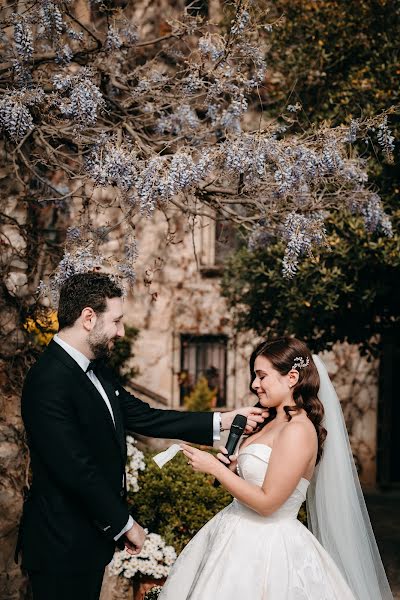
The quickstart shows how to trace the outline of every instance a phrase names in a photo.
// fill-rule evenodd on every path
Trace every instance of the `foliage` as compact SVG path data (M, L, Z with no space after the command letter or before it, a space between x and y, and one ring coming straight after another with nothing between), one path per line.
M275 15L285 14L285 24L278 30L272 32L271 53L275 75L269 83L270 103L279 111L281 102L288 97L288 91L292 90L289 100L294 105L298 100L304 108L303 119L330 119L336 122L343 122L344 118L357 118L362 114L372 114L391 105L396 105L400 102L398 51L398 40L400 32L400 6L395 0L381 0L377 1L361 0L355 5L352 0L275 0L269 6Z
M146 593L144 597L144 600L157 600L162 590L162 587L160 586L156 586L152 588L147 592Z
M245 330L252 329L262 336L270 338L292 333L303 339L317 352L331 347L335 342L344 340L361 345L362 349L375 352L378 348L376 335L399 326L399 308L400 304L399 287L393 284L399 279L400 265L400 238L398 234L389 239L367 233L359 219L349 214L338 214L327 221L327 235L330 248L323 248L318 256L308 258L300 265L298 276L290 282L281 276L282 243L270 243L252 252L244 248L235 255L227 265L223 281L223 291L235 315L237 327Z
M24 324L24 327L28 333L32 334L33 341L40 346L47 346L55 334L58 330L58 325L57 312L52 309L43 309L37 314L36 318L31 317L27 317Z
M131 379L137 377L139 370L135 367L127 367L127 362L132 360L135 355L133 351L133 347L139 335L139 331L137 328L130 326L125 326L125 334L123 338L116 340L111 357L108 361L108 364L118 377L119 380L123 385L128 384Z
M140 493L136 494L129 494L129 500L132 504L132 513L134 518L144 527L150 531L159 533L166 542L174 547L178 554L200 528L231 501L231 497L222 487L214 488L210 476L199 473L194 473L188 465L184 456L180 453L160 470L153 460L150 453L146 453L146 469L139 473L138 482Z
M184 397L184 408L189 411L208 411L212 408L216 393L216 389L210 389L207 380L204 376L200 376L198 380L190 395Z
M307 129L317 123L324 122L329 124L348 122L351 130L361 115L372 115L385 110L390 106L399 107L400 99L398 51L398 40L400 33L400 8L398 3L391 0L372 2L362 0L355 5L351 0L315 0L311 2L303 0L274 0L270 7L274 15L285 15L285 25L271 33L271 56L274 69L268 81L268 102L266 107L269 114L279 115L286 97L292 106L298 104L300 110L296 111L296 118L303 128ZM398 168L382 159L386 158L385 143L375 143L371 136L363 142L357 144L358 152L368 159L370 179L379 188L386 206L396 206L400 185ZM400 132L398 111L389 121L397 139ZM367 153L367 147L372 145L373 152Z
M285 119L293 116L289 109L297 106L296 119L302 128L308 129L322 122L331 124L349 122L349 135L361 115L372 115L385 110L390 106L397 106L397 112L390 119L390 124L397 140L400 132L398 113L400 98L398 52L398 40L400 33L400 8L398 3L391 0L372 2L362 0L355 5L351 0L294 0L276 0L270 6L272 14L285 15L285 25L271 33L271 56L274 67L267 84L268 92L268 101L265 106L269 115L279 115L282 111L282 102L289 102ZM387 154L383 140L376 142L371 135L362 142L356 143L358 154L368 160L369 179L379 189L385 205L389 210L397 205L400 186L397 151L394 164L386 160ZM367 152L368 147L372 148L372 152Z

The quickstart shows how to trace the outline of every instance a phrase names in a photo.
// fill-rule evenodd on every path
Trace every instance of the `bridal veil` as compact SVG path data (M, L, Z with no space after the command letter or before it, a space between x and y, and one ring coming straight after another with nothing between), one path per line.
M354 594L358 600L393 600L393 598L373 532L358 477L339 400L330 379L324 364L318 356L312 355L319 374L320 380L319 398L324 407L325 414L323 424L328 433L324 446L322 458L316 469L307 493L307 508L309 528L336 563Z

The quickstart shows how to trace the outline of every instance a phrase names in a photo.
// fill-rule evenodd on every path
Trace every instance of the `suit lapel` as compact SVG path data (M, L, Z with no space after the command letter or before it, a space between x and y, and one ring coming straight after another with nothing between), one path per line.
M115 393L112 385L108 383L102 375L97 375L110 401L114 416L115 421L115 425L108 408L103 398L98 390L75 360L56 342L52 340L47 348L47 351L56 354L57 358L66 366L73 371L74 374L80 381L85 390L90 394L96 405L103 414L108 424L113 437L121 451L123 459L125 454L121 441L125 444L124 439L124 431L120 413L119 406L115 399Z
M115 426L113 425L114 431L116 435L123 457L125 456L125 431L121 415L119 403L116 396L115 392L115 388L109 380L105 377L101 371L96 374L106 393L110 401L113 412L115 422Z

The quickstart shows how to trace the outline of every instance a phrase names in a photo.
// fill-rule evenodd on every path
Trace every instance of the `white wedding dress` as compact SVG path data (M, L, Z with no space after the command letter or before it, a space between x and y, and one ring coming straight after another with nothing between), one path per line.
M271 515L264 517L235 500L210 520L187 545L173 566L158 600L356 600L335 563L313 535L297 519L298 512L305 499L309 482L302 477L293 493L281 507ZM272 448L264 444L252 443L240 451L238 459L238 472L241 477L261 487L264 480Z

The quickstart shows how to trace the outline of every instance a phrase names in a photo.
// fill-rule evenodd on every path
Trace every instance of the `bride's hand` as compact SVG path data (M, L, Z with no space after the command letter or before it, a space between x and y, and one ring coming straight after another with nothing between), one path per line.
M222 447L219 447L220 452L217 455L218 460L223 463L226 464L231 471L236 472L238 455L237 454L228 456L228 452L226 448L221 446Z
M200 450L191 446L187 444L181 443L180 445L182 449L184 454L188 460L188 464L192 467L194 471L199 472L208 473L215 476L216 469L218 470L221 464L219 460L215 456L208 452Z

